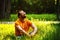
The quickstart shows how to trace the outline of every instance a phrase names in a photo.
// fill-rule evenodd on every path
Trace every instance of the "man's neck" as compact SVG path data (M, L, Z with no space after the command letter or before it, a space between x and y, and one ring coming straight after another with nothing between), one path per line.
M24 19L23 18L19 18L20 21L23 22L24 22Z

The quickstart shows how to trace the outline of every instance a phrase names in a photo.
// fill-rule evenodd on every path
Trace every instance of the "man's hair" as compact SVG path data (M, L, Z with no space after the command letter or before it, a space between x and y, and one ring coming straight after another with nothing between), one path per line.
M18 19L20 15L19 11L23 11L24 10L20 10L16 11L18 12Z

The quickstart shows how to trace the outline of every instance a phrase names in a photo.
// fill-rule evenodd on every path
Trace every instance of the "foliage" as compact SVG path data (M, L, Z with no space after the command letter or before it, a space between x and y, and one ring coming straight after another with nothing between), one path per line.
M54 39L59 37L56 36L59 34L60 36L60 33L58 29L58 33L59 32L57 35L57 29L60 27L55 23L52 23L48 21L47 22L45 21L33 20L30 21L33 22L36 26L38 29L38 31L36 35L30 38L31 37L25 36L24 35L23 40L25 38L27 40L54 40ZM0 40L15 40L16 38L15 34L14 36L15 31L13 30L15 30L14 25L14 23L10 24L6 23L8 24L0 24ZM53 21L52 20L52 22L53 22Z
M56 15L54 14L28 14L26 15L29 20L33 19L37 19L41 21L52 21L57 20ZM13 21L17 19L17 15L14 14L13 16L12 14L10 20Z
M37 19L41 21L53 21L57 20L57 18L55 14L27 14L26 17L27 15L27 19L31 20L32 19ZM1 21L14 21L18 18L17 15L18 14L11 14L10 18L8 19L4 19L0 20Z
M57 19L55 14L29 14L28 13L27 18L31 20L32 19L39 19L41 21L53 21Z
M33 13L33 12L38 14L39 13L44 12L53 13L54 12L55 14L55 0L11 0L12 2L11 1L12 8L11 8L14 13L17 9L22 9L26 11L26 12L30 12Z

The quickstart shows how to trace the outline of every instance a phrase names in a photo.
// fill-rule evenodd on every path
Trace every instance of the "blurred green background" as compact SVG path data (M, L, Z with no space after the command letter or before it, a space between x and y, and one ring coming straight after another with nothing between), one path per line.
M56 20L60 21L60 0L1 0L0 3L0 11L1 9L0 14L0 19L7 19L11 17L11 14L17 14L17 11L21 9L22 10L24 10L27 14L39 14L37 15L42 14L44 14L42 15L46 14L50 14L54 15L50 17L53 17L55 14L57 19ZM35 15L33 15L33 16L34 16ZM39 19L40 19L40 18L39 17Z
M23 37L21 40L23 40L25 38L27 40L60 40L60 0L0 0L0 40L16 40L16 36L14 35L15 33L14 23L17 19L18 17L17 16L17 12L20 8L21 9L25 11L27 15L26 16L28 17L25 17L35 24L38 29L38 31L36 35L32 37L24 36ZM30 27L30 29L29 32L31 29Z

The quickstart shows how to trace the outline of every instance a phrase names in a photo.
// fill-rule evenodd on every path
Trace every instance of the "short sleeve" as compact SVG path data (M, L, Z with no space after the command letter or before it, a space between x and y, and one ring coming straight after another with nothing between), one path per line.
M17 24L18 26L19 24L19 22L17 20L15 23L15 28Z
M19 24L16 20L15 24Z
M27 21L29 26L33 25L31 24L33 23L29 20Z

